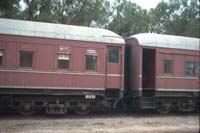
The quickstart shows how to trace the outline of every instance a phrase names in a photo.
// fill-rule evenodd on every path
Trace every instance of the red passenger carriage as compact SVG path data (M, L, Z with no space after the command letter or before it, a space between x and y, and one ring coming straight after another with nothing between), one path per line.
M128 95L132 97L140 97L134 99L134 103L138 103L140 107L145 108L157 108L159 112L165 113L169 111L173 108L183 111L192 111L197 106L199 106L199 99L198 101L200 84L199 80L200 72L200 40L196 38L185 37L166 35L152 34L144 33L142 34L134 35L126 39L126 72L125 76L126 80L126 88L128 88Z
M101 105L108 107L112 107L115 101L120 98L123 91L123 86L124 46L125 43L122 37L110 31L104 29L76 26L46 23L5 19L0 19L0 102L1 108L12 108L16 109L23 114L30 114L36 109L45 109L48 114L61 114L66 113L68 109L74 110L78 113L87 113L89 109L94 106Z

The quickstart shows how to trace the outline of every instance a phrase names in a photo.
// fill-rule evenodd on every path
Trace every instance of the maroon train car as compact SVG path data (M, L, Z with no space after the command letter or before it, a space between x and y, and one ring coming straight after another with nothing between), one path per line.
M88 113L88 110L95 106L100 105L108 107L114 106L116 101L121 98L124 86L123 74L124 70L124 46L125 42L123 38L112 32L104 29L76 26L46 23L26 21L3 19L1 17L0 22L0 102L1 108L10 108L18 110L19 113L24 114L30 114L39 109L46 110L46 113L51 114L62 114L66 113L68 109L72 109L77 113Z
M143 108L156 108L159 112L163 113L167 113L172 109L177 109L183 111L191 111L199 105L199 91L200 84L199 80L200 72L200 51L199 53L200 45L200 40L196 38L184 37L168 35L151 34L147 33L134 35L126 39L126 70L125 74L126 82L126 88L128 88L128 97L133 97L132 102Z

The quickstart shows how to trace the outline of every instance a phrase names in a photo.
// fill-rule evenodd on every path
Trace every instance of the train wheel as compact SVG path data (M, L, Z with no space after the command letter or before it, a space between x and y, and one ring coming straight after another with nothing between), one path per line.
M88 105L86 104L81 104L80 107L76 108L74 111L76 114L81 115L86 115L90 113L91 111Z
M26 103L24 104L18 108L18 113L24 116L29 116L34 114L35 112L31 104Z
M195 110L195 103L191 100L183 100L180 104L179 109L180 111L187 112L191 112Z
M166 114L170 112L171 110L170 105L162 105L158 107L157 106L157 111L162 114Z

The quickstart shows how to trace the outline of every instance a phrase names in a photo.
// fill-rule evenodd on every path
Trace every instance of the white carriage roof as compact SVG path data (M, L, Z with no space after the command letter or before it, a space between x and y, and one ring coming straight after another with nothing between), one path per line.
M156 47L171 48L179 49L192 50L200 50L200 39L198 38L185 37L181 36L165 35L161 34L147 33L140 33L142 34L138 34L128 37L127 40L130 39L137 39L139 45L144 46Z
M17 20L0 18L0 34L13 35L29 36L36 37L54 38L58 39L77 40L83 41L96 42L110 43L117 44L125 44L125 42L123 38L115 33L111 31L105 29L88 27L78 26L66 25L60 24L56 24L40 22L27 21L21 20Z

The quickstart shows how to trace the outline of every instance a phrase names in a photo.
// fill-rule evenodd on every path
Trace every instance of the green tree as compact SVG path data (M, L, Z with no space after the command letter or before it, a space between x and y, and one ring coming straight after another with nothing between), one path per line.
M166 32L165 30L165 26L169 19L170 11L169 12L167 3L163 2L160 2L155 9L150 9L149 13L148 14L150 20L149 23L149 31L152 32L160 33L164 33Z
M200 5L198 0L170 0L167 2L161 1L154 9L150 9L150 11L145 10L136 4L128 0L116 0L111 8L110 2L107 0L0 0L0 17L22 19L34 21L38 21L58 23L76 25L99 27L107 28L125 37L135 34L145 32L151 32L176 35L196 37L200 37L200 24L199 7ZM24 10L20 5L21 1L26 6Z
M71 20L71 13L70 13L74 8L75 10L75 4L76 0L75 1L71 0L53 0L53 5L52 3L53 7L52 10L54 18L57 23L69 24L69 23Z
M105 25L108 20L107 18L109 17L108 14L109 14L110 4L107 0L65 0L61 0L59 1L55 0L53 3L54 9L53 7L54 17L57 18L58 23L69 24L78 25L91 26L92 23L100 27L105 26Z
M198 0L190 0L192 1L184 0L177 0L175 1L171 1L171 4L170 2L169 7L173 7L176 3L180 3L179 8L174 10L174 11L172 14L173 20L169 22L169 23L167 26L167 33L175 34L184 36L199 37L200 37L200 26L199 19L200 21L199 12L199 4Z
M55 22L55 20L53 16L52 10L53 6L53 4L52 0L41 0L39 4L38 11L39 9L38 16L38 21L49 22Z
M0 3L0 17L9 18L17 18L19 14L19 8L20 10L19 5L19 1L17 0L1 0Z
M52 3L53 5L52 0L23 0L24 4L25 2L26 7L24 11L21 11L21 16L20 14L21 19L29 20L34 21L52 22L54 22L52 11L52 6L53 8Z
M22 1L16 0L1 0L0 3L0 16L2 17L11 18L15 18L34 21L38 21L49 22L67 24L78 25L89 26L102 27L106 27L108 23L110 15L110 2L107 0L20 0ZM24 11L20 6L19 2L23 2L24 6Z
M127 37L131 35L143 32L148 32L148 27L149 27L148 23L149 21L149 17L147 11L143 9L139 6L136 4L129 1L123 0L118 0L115 4L113 8L113 16L112 20L108 26L109 29L123 36L123 37Z
M149 13L150 19L151 17L150 28L150 32L162 33L169 34L185 36L198 37L200 37L200 26L199 19L200 21L199 12L199 4L198 0L189 0L191 1L185 0L170 0L168 3L164 2L160 2L155 9L151 9Z
M23 0L23 1L26 5L27 7L26 8L23 12L23 19L27 20L31 20L32 21L37 19L38 11L37 13L38 9L39 0Z

